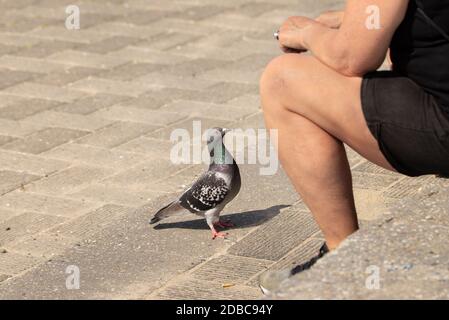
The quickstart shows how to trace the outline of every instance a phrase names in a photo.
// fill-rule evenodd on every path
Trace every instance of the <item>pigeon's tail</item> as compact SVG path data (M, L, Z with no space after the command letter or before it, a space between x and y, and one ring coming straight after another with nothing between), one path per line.
M173 201L158 211L148 223L152 224L156 223L167 217L178 214L185 210L179 203L178 201Z

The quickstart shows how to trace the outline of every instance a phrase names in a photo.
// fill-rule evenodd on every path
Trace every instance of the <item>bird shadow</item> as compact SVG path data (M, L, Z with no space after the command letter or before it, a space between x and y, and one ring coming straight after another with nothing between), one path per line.
M222 220L231 219L233 224L236 225L230 229L235 229L248 227L255 226L259 225L275 216L280 213L280 210L291 206L289 205L276 205L266 209L241 212L241 213L228 214L221 216ZM199 219L179 222L165 223L161 223L155 226L154 229L158 230L174 228L187 229L209 229L206 223L204 217Z

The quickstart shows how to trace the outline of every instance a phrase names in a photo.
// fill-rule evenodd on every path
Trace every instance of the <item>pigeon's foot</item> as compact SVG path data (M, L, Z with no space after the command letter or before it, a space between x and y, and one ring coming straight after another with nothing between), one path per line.
M217 238L221 238L226 239L226 236L229 234L225 232L218 232L215 230L213 230L212 233L212 240L216 239Z
M233 227L236 225L234 224L229 220L219 220L218 222L213 225L223 228Z

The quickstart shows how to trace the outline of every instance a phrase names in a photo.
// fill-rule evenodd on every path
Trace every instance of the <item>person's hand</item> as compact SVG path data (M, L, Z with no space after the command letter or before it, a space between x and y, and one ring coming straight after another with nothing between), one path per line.
M328 11L321 13L315 20L325 25L330 28L338 29L341 25L343 20L344 15L344 11Z
M279 42L281 49L285 52L303 52L308 50L303 43L303 30L314 24L319 23L312 19L305 17L298 16L294 16L288 18L281 26L279 30Z

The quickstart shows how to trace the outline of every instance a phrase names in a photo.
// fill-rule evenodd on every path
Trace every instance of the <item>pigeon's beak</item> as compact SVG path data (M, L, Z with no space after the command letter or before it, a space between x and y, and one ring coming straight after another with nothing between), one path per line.
M223 136L224 136L229 132L233 130L229 128L228 128L222 128Z

